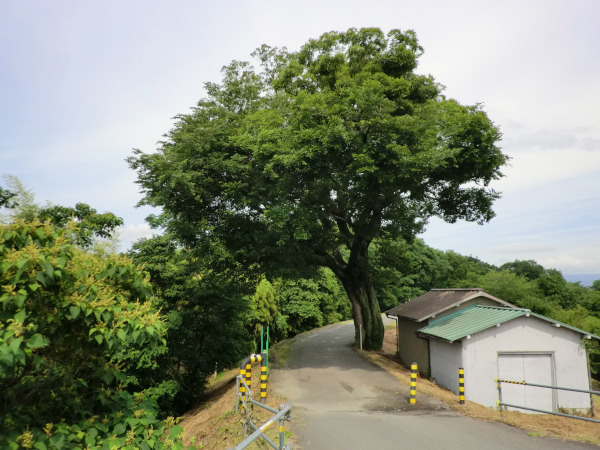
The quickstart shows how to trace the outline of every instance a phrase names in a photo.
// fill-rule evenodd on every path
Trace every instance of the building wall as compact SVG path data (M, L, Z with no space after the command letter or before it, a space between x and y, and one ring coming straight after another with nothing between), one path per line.
M498 399L497 384L493 381L498 375L498 353L547 353L553 355L555 385L565 387L590 390L586 352L582 345L580 334L565 328L556 328L549 323L535 317L521 317L475 334L469 339L463 339L461 343L451 344L461 348L463 366L465 370L465 398L487 406L495 406ZM555 407L584 410L591 407L589 394L557 390L555 396ZM448 361L440 359L439 364L446 365ZM438 365L438 361L432 360L432 366ZM527 389L542 389L540 388L524 387ZM447 387L452 389L453 385Z
M457 307L453 307L441 313L430 319L420 322L416 322L408 319L398 318L397 323L398 355L401 361L408 367L416 361L420 374L427 377L432 376L430 369L429 346L427 340L418 337L416 331L426 326L432 321L470 306L477 304L488 306L500 306L496 301L483 297L478 297L463 303Z
M427 325L427 322L415 322L410 320L399 318L397 322L398 350L398 355L401 361L409 368L412 363L416 362L420 373L425 376L429 376L429 359L428 344L427 340L418 338L416 332L419 329Z
M458 368L462 366L462 361L461 346L458 344L453 344L438 340L431 339L430 343L431 367L431 377L437 384L450 390L458 395L459 382L458 379Z

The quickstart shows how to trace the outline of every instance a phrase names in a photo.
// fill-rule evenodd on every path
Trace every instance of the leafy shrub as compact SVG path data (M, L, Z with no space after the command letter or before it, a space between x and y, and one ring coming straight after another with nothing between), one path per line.
M47 222L18 220L6 226L0 225L0 395L0 448L64 448L88 445L93 448L131 447L150 446L151 439L163 439L159 445L178 446L178 428L171 428L155 419L156 407L150 391L136 392L137 378L131 374L138 368L153 368L157 356L166 351L166 329L163 318L150 302L150 287L145 275L126 257L115 255L103 257L85 252L72 244L75 225L60 229Z

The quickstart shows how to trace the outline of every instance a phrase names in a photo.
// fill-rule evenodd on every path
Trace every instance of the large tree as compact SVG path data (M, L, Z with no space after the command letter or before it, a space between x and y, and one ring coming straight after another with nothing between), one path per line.
M226 247L238 260L294 269L315 266L329 267L341 281L351 303L357 338L361 326L364 348L375 349L382 347L383 328L369 263L369 246L377 236L410 238L422 231L429 218L436 215L451 223L459 219L483 223L493 218L492 203L499 196L488 184L501 176L500 169L508 159L496 145L501 134L478 105L464 106L442 95L442 88L432 77L415 73L422 50L413 31L392 30L386 35L378 29L351 29L345 32L331 32L307 43L297 52L263 46L254 53L260 63L260 69L236 60L225 68L222 84L206 83L207 96L189 114L181 115L156 152L147 154L137 150L128 162L138 173L138 181L145 194L143 203L162 207L168 228L191 247L210 242L212 248Z

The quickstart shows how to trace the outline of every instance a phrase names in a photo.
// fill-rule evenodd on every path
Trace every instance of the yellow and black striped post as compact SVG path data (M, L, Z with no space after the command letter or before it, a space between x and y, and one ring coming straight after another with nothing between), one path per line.
M245 381L249 391L250 389L251 391L252 377L252 364L255 360L255 356L253 353L250 357L246 359L246 364Z
M267 368L266 351L261 356L261 362L260 385L260 403L266 403L267 391Z
M243 400L247 398L246 388L242 380L247 377L246 371L247 372L246 368L248 367L247 363L250 359L251 358L246 358L241 362L240 367L240 372L239 376L240 376L238 391L242 394L240 400L239 398L238 407L243 405Z
M417 363L412 363L411 366L411 370L410 391L410 404L416 404L416 398L417 380L417 376L418 370Z
M459 368L459 404L463 405L464 403L465 405L465 397L464 376L464 368Z
M238 404L236 408L236 413L238 407L242 405L244 401L248 399L251 395L252 375L252 363L257 362L261 362L260 388L260 399L261 403L266 403L267 391L267 366L266 353L264 352L261 354L252 354L243 360L240 365L240 370L238 392L241 393Z

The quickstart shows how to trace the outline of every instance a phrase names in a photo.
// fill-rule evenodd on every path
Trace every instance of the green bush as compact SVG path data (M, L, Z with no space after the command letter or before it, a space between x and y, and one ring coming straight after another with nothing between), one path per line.
M153 439L158 446L181 448L179 428L156 421L156 403L151 390L136 392L137 378L131 374L141 368L152 368L158 355L166 351L166 327L163 319L150 300L150 286L146 277L128 258L118 255L100 256L85 252L72 244L76 227L73 223L65 229L35 220L31 222L17 221L8 225L0 225L0 395L0 448L63 448L87 446L94 448L153 448Z

